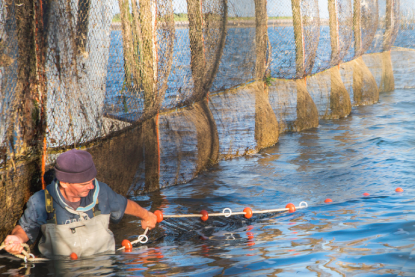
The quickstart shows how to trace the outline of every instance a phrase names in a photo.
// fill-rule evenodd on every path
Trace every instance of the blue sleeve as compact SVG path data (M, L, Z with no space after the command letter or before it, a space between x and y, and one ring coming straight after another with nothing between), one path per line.
M26 233L29 239L29 243L33 244L38 236L40 229L41 225L45 224L47 219L47 215L45 205L45 198L43 190L34 194L28 201L26 205L27 207L23 214L18 223Z
M100 196L99 199L99 207L101 211L105 213L106 209L110 215L111 222L118 223L122 218L125 212L127 205L127 198L121 195L116 193L106 184L99 182L100 188L103 198L102 201Z

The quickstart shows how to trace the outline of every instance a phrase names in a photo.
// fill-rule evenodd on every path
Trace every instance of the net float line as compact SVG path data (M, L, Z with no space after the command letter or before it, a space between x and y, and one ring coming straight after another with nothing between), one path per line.
M213 213L209 214L206 210L202 210L199 214L193 214L171 215L164 215L159 209L153 213L157 216L157 222L162 222L166 218L195 218L199 217L202 221L206 221L209 216L222 216L229 217L232 215L244 215L247 219L251 218L253 214L270 213L279 212L283 212L287 211L294 212L298 209L306 208L309 205L303 200L297 207L291 203L287 204L285 208L273 209L254 211L253 212L251 208L247 207L241 212L232 212L231 208L226 208L220 213Z
M247 207L241 212L232 212L231 208L226 208L220 213L213 213L209 215L207 211L203 210L198 214L169 215L164 215L160 210L156 210L154 213L157 217L157 221L158 223L162 222L164 218L187 218L200 217L202 221L206 221L211 216L222 216L229 217L232 215L244 215L247 219L251 218L253 214L267 213L282 212L287 211L294 212L298 209L307 208L308 204L303 200L297 207L291 203L287 204L285 208L264 210L258 211L252 211L252 208ZM143 235L138 236L137 240L131 242L126 239L122 241L122 246L116 251L122 250L131 251L133 247L132 245L138 243L145 244L148 240L147 234L148 230L147 227Z

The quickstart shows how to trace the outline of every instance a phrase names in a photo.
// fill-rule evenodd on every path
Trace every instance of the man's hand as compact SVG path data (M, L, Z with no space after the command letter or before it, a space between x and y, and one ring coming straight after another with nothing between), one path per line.
M24 242L23 241L19 236L14 235L11 235L7 236L4 242L5 246L4 250L5 249L8 252L15 255L17 254L21 254L22 250L23 252L23 247L20 245Z
M149 230L154 229L157 223L157 216L153 213L148 211L148 216L142 219L141 221L141 225L143 229L149 228Z
M25 243L30 240L29 239L26 233L20 225L16 225L11 234L11 235L7 236L4 242L6 251L12 254L19 254L22 252L23 248L20 244Z
M135 216L140 218L141 220L141 225L143 229L149 228L150 230L154 228L156 228L155 227L157 223L157 216L143 208L135 202L130 200L127 200L127 206L125 212L127 214Z

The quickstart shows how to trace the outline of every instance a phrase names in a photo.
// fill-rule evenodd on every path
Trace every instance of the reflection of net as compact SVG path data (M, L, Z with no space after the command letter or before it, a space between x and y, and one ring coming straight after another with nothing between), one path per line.
M4 0L0 4L0 162L2 180L10 186L16 182L9 173L20 174L23 194L30 195L29 187L38 184L44 145L48 157L47 164L52 164L57 154L74 147L89 148L100 166L100 178L111 184L120 179L119 191L134 193L155 190L162 187L189 181L207 166L221 159L255 152L278 141L278 131L298 130L318 126L318 117L336 118L348 115L350 103L357 105L377 102L378 88L385 92L394 88L389 52L393 45L415 49L415 6L410 0L237 0L151 0L147 1L125 0L21 0L18 5L12 0ZM368 53L381 53L372 59L360 59L361 54Z

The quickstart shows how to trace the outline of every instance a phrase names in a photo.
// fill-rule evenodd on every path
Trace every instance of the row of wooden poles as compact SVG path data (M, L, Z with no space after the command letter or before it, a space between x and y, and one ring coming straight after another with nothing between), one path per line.
M26 127L22 136L23 152L42 155L47 128L46 115L45 61L46 47L43 19L43 5L46 0L21 0L21 6L15 6L18 32L18 82L16 94L23 99L14 101L20 106L15 109L28 114L16 115L23 118L32 118L35 113L37 120L24 120ZM125 83L131 89L144 88L144 119L145 129L157 129L158 123L157 115L161 107L168 79L158 80L157 26L157 1L141 1L139 8L133 0L129 6L129 0L118 0L122 25ZM214 63L210 65L207 61L203 28L205 24L202 8L204 0L187 0L192 76L194 83L191 102L201 101L207 97L218 69L225 44L228 13L228 0L222 0L223 10L222 32ZM255 79L260 80L265 79L268 63L267 0L254 0L255 8L255 44L256 48ZM305 67L306 56L304 28L304 17L301 12L302 0L291 0L296 52L296 78L304 78L308 73ZM332 58L330 63L334 66L340 63L339 56L340 49L338 0L328 0ZM85 47L88 34L88 15L91 11L91 0L79 0L76 31L76 52L82 52ZM361 0L352 0L354 9L353 22L355 56L362 55L362 31ZM395 16L394 11L395 0L386 0L386 27L383 43L383 51L390 51L393 25ZM145 140L146 148L145 155L147 160L160 156L158 138L151 137ZM147 190L159 185L159 166L151 165L151 170L146 171ZM165 67L165 72L170 72L172 67L174 35L170 35L163 43L169 45ZM164 4L171 7L164 10L170 12L164 17L165 23L174 29L173 0L166 0ZM8 141L13 141L13 136L22 131L16 126L11 126L7 133ZM12 9L15 0L6 0L7 15L15 14ZM204 109L210 122L215 122L211 113ZM217 154L212 154L211 160L215 161ZM19 153L8 153L15 158ZM31 150L25 149L34 147L34 141L38 145ZM189 105L187 102L179 105ZM22 157L26 153L20 153ZM377 0L373 0L378 5Z

